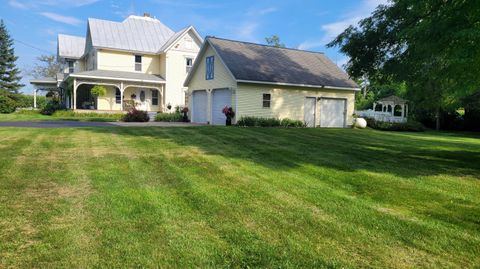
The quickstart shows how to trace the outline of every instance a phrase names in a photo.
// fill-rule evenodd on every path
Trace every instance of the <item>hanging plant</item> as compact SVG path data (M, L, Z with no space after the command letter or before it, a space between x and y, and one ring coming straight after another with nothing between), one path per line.
M107 92L107 88L101 85L95 85L91 90L91 92L92 96L97 97L101 96L105 96Z

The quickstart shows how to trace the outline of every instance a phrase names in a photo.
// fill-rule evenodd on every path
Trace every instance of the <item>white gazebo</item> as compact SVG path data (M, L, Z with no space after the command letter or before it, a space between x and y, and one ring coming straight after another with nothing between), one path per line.
M373 103L373 108L365 111L356 111L356 114L362 117L372 118L378 121L387 122L406 122L408 117L408 101L397 96L392 95L387 97L379 99L379 100Z
M49 77L45 78L34 79L29 82L33 85L34 89L33 88L34 103L33 107L37 109L37 92L40 91L59 91L59 88L61 81L59 81L55 78Z

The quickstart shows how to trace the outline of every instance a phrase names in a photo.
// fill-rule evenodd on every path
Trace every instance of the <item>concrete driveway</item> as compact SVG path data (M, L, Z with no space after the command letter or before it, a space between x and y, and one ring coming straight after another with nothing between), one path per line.
M0 122L0 127L16 127L39 128L70 128L93 127L183 127L204 126L203 124L199 124L178 122L144 122L140 123L138 122L91 122L69 121L13 121L11 122Z

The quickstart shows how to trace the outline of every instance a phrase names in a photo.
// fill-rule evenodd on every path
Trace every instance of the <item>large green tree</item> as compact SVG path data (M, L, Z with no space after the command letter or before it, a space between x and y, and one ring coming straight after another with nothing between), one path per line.
M332 47L339 46L341 51L351 57L346 66L347 72L354 78L365 76L375 81L386 81L405 82L407 86L409 99L414 101L416 106L435 111L437 122L437 129L440 128L440 115L442 110L458 106L460 98L479 90L480 84L480 1L464 0L391 0L388 4L377 7L370 17L361 20L357 26L350 26L328 45Z
M20 84L21 77L20 74L20 70L16 67L16 63L15 63L18 58L14 53L13 40L10 36L3 21L4 20L0 20L0 90L4 90L8 92L14 93L18 93L19 89L25 85Z
M266 37L265 40L268 45L276 47L285 48L285 44L281 43L280 39L277 35L273 35L270 37Z

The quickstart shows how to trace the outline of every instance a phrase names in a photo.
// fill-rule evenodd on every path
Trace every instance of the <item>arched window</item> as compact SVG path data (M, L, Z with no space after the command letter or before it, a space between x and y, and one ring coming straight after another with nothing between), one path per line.
M145 101L145 92L143 89L140 93L140 101L143 102Z
M394 109L394 116L402 116L402 106L398 105L396 105Z
M121 93L119 89L117 87L115 94L115 98L116 104L120 104L121 102Z
M392 107L393 106L389 105L387 107L387 112L392 112Z
M375 111L378 111L382 112L382 105L380 104L376 104L375 109Z

